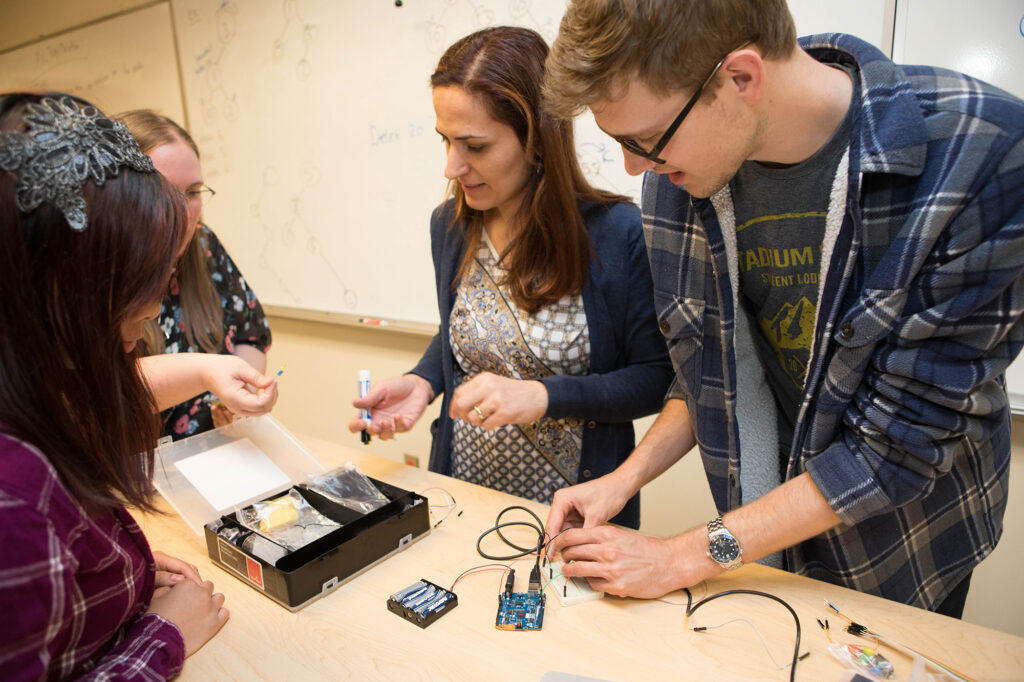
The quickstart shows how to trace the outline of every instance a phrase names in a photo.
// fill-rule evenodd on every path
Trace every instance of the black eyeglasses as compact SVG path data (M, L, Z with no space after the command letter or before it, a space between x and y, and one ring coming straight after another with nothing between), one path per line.
M187 190L185 193L186 198L190 199L198 197L201 202L205 203L214 197L217 192L208 186L204 185L198 189Z
M734 52L748 46L751 42L747 42L727 54L718 62L662 136L650 151L644 150L633 138L613 138L632 154L646 159L660 165L667 162L658 156L698 101L704 90L713 79L728 57Z

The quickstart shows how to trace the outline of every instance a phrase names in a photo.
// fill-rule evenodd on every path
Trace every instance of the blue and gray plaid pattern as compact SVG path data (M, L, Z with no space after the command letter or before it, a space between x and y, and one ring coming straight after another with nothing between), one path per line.
M1024 342L1024 102L968 76L941 69L895 65L875 48L851 36L832 34L801 39L801 46L820 61L849 63L856 70L857 88L845 197L834 198L838 219L822 253L832 255L824 270L814 346L786 479L807 471L844 524L786 551L786 567L795 572L925 608L934 608L994 547L1002 532L1010 452L1010 418L1003 373ZM659 318L677 373L669 396L687 401L714 500L722 513L742 504L740 422L747 418L738 407L734 285L729 275L737 271L722 230L734 224L728 188L708 200L698 199L651 172L645 179L643 212Z

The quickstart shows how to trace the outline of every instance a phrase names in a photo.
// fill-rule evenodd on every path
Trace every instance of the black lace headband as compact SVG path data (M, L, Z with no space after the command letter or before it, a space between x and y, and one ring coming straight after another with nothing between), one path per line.
M128 166L138 171L151 172L155 170L150 158L144 154L124 124L107 119L94 107L80 104L69 96L58 99L46 98L37 103L29 103L25 121L26 132L0 132L0 168L11 173L17 178L16 202L20 212L29 213L45 202L61 210L72 230L81 231L87 227L86 205L82 193L82 187L90 178L102 186L107 178L117 175L120 166Z

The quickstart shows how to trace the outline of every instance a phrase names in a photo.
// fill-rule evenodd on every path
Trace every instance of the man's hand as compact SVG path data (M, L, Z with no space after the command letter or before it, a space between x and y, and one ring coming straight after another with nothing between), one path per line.
M654 538L642 535L635 531L605 525L594 528L580 528L567 530L556 542L564 562L562 573L567 577L586 577L593 589L615 595L642 598L656 598L678 589L691 586L721 571L720 567L702 553L694 531L669 539Z
M605 523L621 510L634 492L613 472L597 479L556 491L554 495L545 528L548 538L553 538L568 528L592 528ZM555 553L553 548L550 553Z

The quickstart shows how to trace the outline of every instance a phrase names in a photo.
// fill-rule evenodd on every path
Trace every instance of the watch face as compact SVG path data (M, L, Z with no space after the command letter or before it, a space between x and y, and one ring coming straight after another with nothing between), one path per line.
M732 536L726 535L720 535L710 539L709 544L709 553L714 560L722 564L727 564L737 559L740 553L740 549L738 543Z

